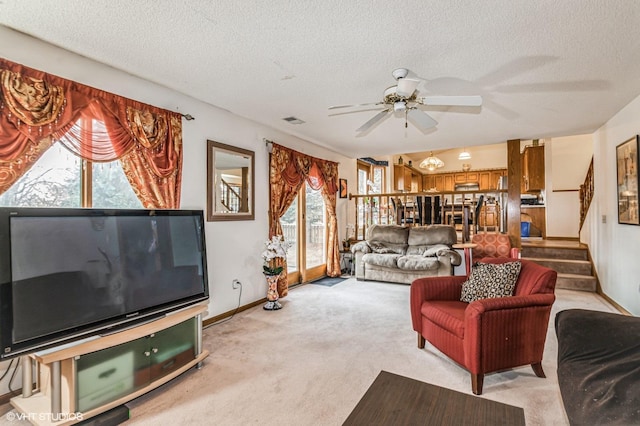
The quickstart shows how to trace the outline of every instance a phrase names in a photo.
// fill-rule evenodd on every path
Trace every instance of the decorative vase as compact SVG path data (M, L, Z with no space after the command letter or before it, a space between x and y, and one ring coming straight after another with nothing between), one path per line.
M278 279L280 275L276 275L266 275L265 274L268 286L267 297L268 302L263 306L263 309L268 310L278 310L282 308L282 305L278 302L279 296L277 288Z

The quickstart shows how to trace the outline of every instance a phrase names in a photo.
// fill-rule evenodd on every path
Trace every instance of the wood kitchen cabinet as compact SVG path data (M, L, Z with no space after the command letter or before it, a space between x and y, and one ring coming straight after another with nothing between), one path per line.
M464 172L460 172L462 173L454 173L454 183L466 183L467 181L467 174Z
M409 192L411 189L411 175L409 169L408 180L407 177L407 168L403 165L394 165L394 190L399 191L404 191Z
M489 171L483 171L478 173L479 177L478 180L480 189L492 189L491 182L491 172Z
M421 174L408 165L396 165L394 167L394 190L408 192L417 192L422 191L422 179Z
M422 181L424 190L428 190L434 188L438 191L453 191L456 184L473 183L479 183L479 191L486 191L498 189L497 188L500 177L506 175L506 169L488 169L484 170L463 172L443 173L430 174L424 175Z
M468 171L470 172L466 172L466 179L464 183L479 183L479 172L475 171Z
M435 177L435 175L429 174L425 174L427 175L423 175L423 190L427 191L436 188Z
M453 191L454 185L454 181L455 179L454 174L450 173L444 174L438 174L434 175L434 186L437 191Z
M505 169L499 169L497 170L490 170L489 186L485 188L488 189L497 189L500 181L500 178L507 175L507 170Z
M545 189L545 177L544 154L544 146L527 146L524 150L522 157L523 178L524 192L539 191Z
M443 177L443 187L442 191L453 191L455 186L455 181L454 174L445 174Z

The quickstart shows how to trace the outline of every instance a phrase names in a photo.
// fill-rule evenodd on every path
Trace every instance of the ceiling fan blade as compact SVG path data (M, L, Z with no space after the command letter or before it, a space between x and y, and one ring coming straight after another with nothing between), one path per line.
M422 99L422 104L432 106L482 106L482 96L428 96L423 98Z
M380 121L387 116L390 111L390 109L386 109L386 110L381 111L368 121L355 131L358 132L364 132L368 130Z
M349 105L342 105L332 106L328 107L329 110L342 108L355 107L367 106L374 105L379 105L383 103L381 102L378 102L374 103L355 104Z
M407 98L411 97L419 84L421 80L410 79L406 78L402 78L398 80L397 88L396 92L399 96Z
M415 108L411 108L407 113L407 118L419 129L423 132L437 125L437 121L430 116L424 112Z

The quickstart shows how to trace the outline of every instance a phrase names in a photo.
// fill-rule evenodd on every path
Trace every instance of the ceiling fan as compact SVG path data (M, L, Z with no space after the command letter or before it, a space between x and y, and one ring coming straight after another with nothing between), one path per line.
M475 107L483 105L481 96L431 96L419 97L417 87L422 80L406 78L410 71L402 67L391 72L398 84L385 89L382 102L361 104L330 106L329 110L344 108L377 105L382 105L386 108L379 112L355 131L360 133L365 132L395 112L405 112L405 127L407 127L407 120L411 121L415 126L423 132L437 125L437 121L419 108L419 106L454 106Z

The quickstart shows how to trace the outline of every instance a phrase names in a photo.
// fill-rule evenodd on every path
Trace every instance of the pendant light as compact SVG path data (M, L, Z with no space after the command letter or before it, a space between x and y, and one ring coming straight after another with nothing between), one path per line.
M434 156L432 151L431 153L430 151L430 155L420 163L419 167L422 169L426 169L430 171L435 171L435 170L444 166L444 162L440 159L439 158Z
M465 147L463 147L463 151L459 154L458 159L461 160L466 160L471 159L471 154L467 151Z

